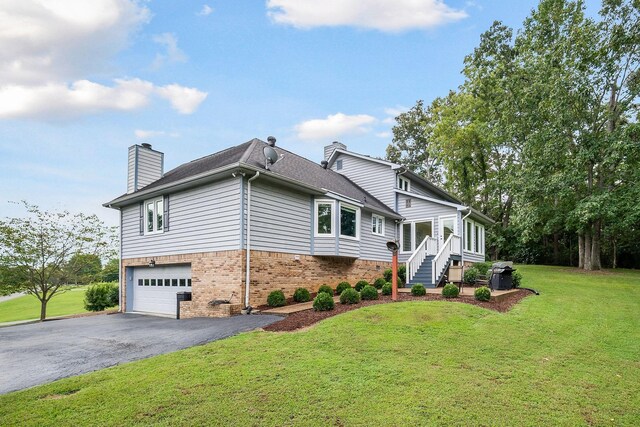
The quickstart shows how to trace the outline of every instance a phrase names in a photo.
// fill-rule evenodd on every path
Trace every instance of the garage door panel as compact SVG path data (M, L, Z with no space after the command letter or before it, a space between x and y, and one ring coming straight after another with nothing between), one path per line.
M135 267L133 277L133 311L163 314L175 316L177 307L176 300L176 292L191 292L191 268L187 265L182 266L157 266L153 268L145 267Z

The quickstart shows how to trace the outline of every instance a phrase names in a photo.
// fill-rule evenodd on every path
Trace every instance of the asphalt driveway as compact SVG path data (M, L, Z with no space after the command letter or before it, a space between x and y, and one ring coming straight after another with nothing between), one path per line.
M0 394L25 388L131 361L178 350L220 339L268 325L283 318L271 315L255 315L216 319L201 318L180 320L132 314L113 314L58 320L0 328Z

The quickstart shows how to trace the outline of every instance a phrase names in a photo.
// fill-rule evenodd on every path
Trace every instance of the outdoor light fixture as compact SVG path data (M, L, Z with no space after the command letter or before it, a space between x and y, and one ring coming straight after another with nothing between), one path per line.
M155 260L153 259L151 259L148 264L149 269L150 268L154 268L156 264Z
M398 253L399 245L394 241L390 241L386 243L386 245L388 250L392 252L393 256L392 257L392 300L395 301L397 300L397 291L398 269Z

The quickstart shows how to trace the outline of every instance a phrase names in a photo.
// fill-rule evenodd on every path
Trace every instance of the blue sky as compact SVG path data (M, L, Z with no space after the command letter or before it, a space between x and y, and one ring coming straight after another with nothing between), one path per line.
M0 6L0 116L0 217L22 215L23 211L10 201L26 200L47 209L66 209L97 214L110 224L117 224L117 213L100 205L126 191L126 147L146 141L165 154L165 171L189 160L256 138L276 137L280 146L320 162L324 145L338 139L354 151L382 157L391 139L392 118L422 98L427 102L460 85L463 59L478 44L480 35L497 19L517 29L537 1L381 0L374 7L361 0L177 1L91 0L4 0Z

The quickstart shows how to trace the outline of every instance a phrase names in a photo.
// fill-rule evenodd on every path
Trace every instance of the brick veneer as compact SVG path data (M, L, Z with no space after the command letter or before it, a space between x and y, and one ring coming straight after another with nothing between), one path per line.
M263 251L251 251L251 272L250 305L255 306L265 304L269 293L279 288L288 297L292 296L296 288L303 287L315 292L323 283L334 287L340 282L346 280L353 285L359 280L365 279L371 282L382 275L383 270L391 267L391 262L362 260L338 257L322 257ZM239 313L244 301L245 250L239 250L126 259L122 260L122 283L126 283L125 267L146 266L152 257L158 267L174 264L190 264L192 277L192 301L181 302L180 311L181 318L200 317L225 317ZM223 304L211 307L207 304L213 299L230 299L232 304ZM123 291L121 310L126 306L126 296Z

